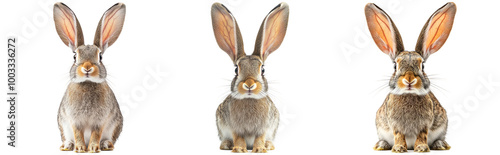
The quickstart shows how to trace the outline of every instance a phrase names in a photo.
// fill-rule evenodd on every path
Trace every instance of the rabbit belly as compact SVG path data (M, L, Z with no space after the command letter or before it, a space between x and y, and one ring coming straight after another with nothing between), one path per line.
M269 123L269 116L268 111L270 110L264 109L260 109L255 107L249 108L250 107L254 105L246 105L247 108L242 108L246 110L237 109L239 110L231 110L230 115L230 121L229 123L234 132L240 135L245 136L255 136L263 134L268 130L270 126Z

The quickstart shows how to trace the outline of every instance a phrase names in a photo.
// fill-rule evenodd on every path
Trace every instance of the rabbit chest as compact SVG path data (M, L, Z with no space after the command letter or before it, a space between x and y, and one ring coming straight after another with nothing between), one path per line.
M269 127L270 117L270 113L269 115L271 105L266 97L261 99L255 99L233 100L229 105L229 123L235 132L244 135L250 135L261 134L265 132Z
M433 108L433 101L429 95L416 95L410 94L398 95L390 94L386 107L387 109L386 113L387 117L387 122L390 127L396 130L403 132L404 134L415 135L423 129L429 129L432 125L434 119Z
M98 123L104 121L110 115L114 105L113 104L114 97L109 86L105 83L81 82L83 83L70 83L68 87L63 105L64 113L76 123L79 124L91 124Z

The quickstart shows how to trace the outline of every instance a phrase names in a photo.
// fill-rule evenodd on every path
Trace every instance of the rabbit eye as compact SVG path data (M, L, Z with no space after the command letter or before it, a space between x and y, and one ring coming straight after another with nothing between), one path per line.
M99 60L102 60L102 54L99 55Z
M421 63L422 67L421 66L422 70L425 68L423 63L422 65Z
M235 66L235 74L238 75L238 66Z
M398 69L397 68L397 64L395 62L394 64L394 70Z
M74 57L73 55L75 62L76 60L76 54L75 52Z
M264 75L265 71L263 64L261 67L261 74Z

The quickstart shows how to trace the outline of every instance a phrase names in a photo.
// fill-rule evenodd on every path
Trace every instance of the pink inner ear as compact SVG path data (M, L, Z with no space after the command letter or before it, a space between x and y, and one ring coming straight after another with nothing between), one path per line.
M279 7L283 7L277 10L273 10L266 18L264 22L264 28L262 32L260 55L262 59L266 59L268 55L275 51L280 46L284 39L288 22L288 6L285 4L281 4L285 6L281 6Z
M237 25L235 20L233 16L220 4L220 6L216 6L214 5L212 9L212 21L214 33L217 42L220 48L228 54L233 61L236 61L238 55L237 46L238 48L236 25Z
M390 55L392 58L395 54L396 45L395 38L393 31L392 24L389 17L383 13L383 11L378 8L373 4L368 4L365 9L365 12L368 25L371 34L373 39L380 50L386 54Z
M117 39L121 32L124 23L125 13L125 5L120 3L117 3L105 12L99 25L100 30L97 31L101 34L99 34L99 38L95 38L94 42L95 44L99 44L100 47L104 49L113 44Z
M424 53L426 57L438 51L444 44L447 39L452 28L453 23L456 10L454 3L449 3L439 10L430 18L428 26L426 31L425 41L422 48Z
M108 41L112 34L114 26L114 21L115 19L113 18L116 11L110 15L105 18L102 29L101 42L101 46L105 46L105 45ZM110 24L112 25L107 25Z
M62 8L58 9L61 13L59 20L63 23L57 23L55 24L59 24L62 26L63 32L68 40L69 41L68 46L76 46L76 32L75 28L76 26L76 22L72 14L66 10L65 10Z
M70 42L69 44L73 45L71 46L77 46L75 45L76 41L76 38L74 26L71 22L72 21L63 20L65 21L63 21L65 25L64 28L64 34L65 32Z

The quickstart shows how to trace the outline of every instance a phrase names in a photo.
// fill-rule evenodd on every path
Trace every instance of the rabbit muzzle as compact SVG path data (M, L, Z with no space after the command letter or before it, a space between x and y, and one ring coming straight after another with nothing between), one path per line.
M249 78L239 83L238 88L238 92L243 95L243 94L250 95L255 95L259 94L262 90L262 84L256 80L252 79L253 78Z
M406 71L403 75L399 76L398 80L397 81L397 89L396 87L398 93L397 94L411 93L418 94L424 94L427 92L426 89L424 89L422 81L422 79L412 71Z
M91 63L92 62L85 62L77 67L80 69L77 69L77 75L81 78L99 77L99 69L96 65Z

